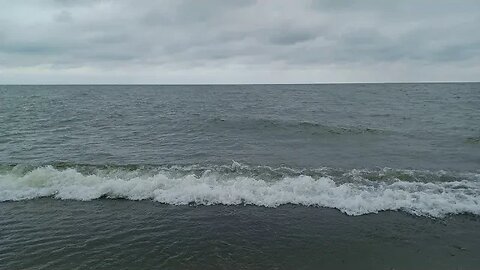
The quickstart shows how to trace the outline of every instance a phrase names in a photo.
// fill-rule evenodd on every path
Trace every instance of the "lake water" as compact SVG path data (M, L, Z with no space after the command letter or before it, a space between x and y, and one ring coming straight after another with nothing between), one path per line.
M19 269L358 269L478 269L480 262L480 83L427 84L253 85L212 85L158 86L154 85L0 86L0 268Z

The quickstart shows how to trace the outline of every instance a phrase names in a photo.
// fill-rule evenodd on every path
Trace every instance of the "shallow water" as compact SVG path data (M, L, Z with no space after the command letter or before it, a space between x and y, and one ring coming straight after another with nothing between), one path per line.
M125 200L98 200L87 202L41 199L0 204L0 224L2 231L0 250L0 260L4 269L201 269L464 269L477 269L479 263L480 237L478 216L464 215L450 217L439 220L394 212L388 212L352 217L327 208L305 207L289 205L273 208L246 206L172 206L149 201L138 202Z

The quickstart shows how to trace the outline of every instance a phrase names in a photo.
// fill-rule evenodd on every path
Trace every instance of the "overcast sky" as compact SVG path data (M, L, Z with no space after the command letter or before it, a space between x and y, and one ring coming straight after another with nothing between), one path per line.
M214 0L168 1L34 0L28 1L0 0L0 83L157 83L161 84L192 83L288 83L446 81L480 81L480 0L475 0L386 0L370 1L362 0L286 1L278 0L240 1Z

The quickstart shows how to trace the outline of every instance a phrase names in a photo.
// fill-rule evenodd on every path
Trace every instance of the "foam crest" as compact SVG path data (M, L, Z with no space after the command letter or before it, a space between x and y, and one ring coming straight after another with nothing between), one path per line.
M399 210L422 216L442 217L449 214L468 213L480 216L480 183L478 175L473 174L465 179L457 178L453 181L441 182L402 181L393 176L387 179L378 176L374 181L360 177L359 171L351 171L345 175L352 174L356 176L348 181L341 181L334 176L320 175L315 176L302 174L294 175L288 174L278 178L270 179L242 174L230 174L216 170L204 170L200 174L187 171L180 174L161 169L148 173L139 170L127 171L119 169L86 174L75 168L57 169L51 166L47 166L25 171L14 169L0 172L0 201L16 201L47 197L87 201L102 198L120 198L132 200L144 200L149 199L163 203L177 205L195 204L202 205L224 204L229 205L253 205L269 207L275 207L286 204L335 208L349 215L359 215L389 210ZM231 170L246 169L244 165L234 163Z

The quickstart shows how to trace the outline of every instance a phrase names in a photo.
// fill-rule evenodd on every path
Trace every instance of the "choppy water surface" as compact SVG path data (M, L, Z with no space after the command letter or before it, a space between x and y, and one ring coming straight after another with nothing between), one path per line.
M478 233L480 205L480 83L460 83L456 84L359 84L337 85L95 86L0 86L0 260L7 269L92 268L140 268L160 267L186 269L279 269L329 267L367 269L372 267L383 269L472 269L480 263L474 253L480 249ZM432 258L421 263L421 258Z

